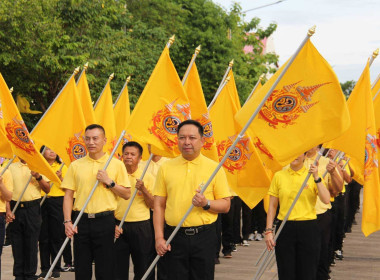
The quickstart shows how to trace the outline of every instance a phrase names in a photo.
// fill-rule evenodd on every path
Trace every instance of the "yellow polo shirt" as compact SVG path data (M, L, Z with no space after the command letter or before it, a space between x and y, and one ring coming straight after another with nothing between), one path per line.
M146 205L143 194L139 190L136 196L126 217L125 222L131 222L144 221L150 219L150 208ZM119 197L118 198L118 203L117 207L115 211L115 215L116 219L121 220L123 217L124 213L128 206L131 200L125 200ZM140 178L143 171L143 169L141 166L132 174L128 174L129 179L131 187L131 193L133 194L135 191L136 180ZM153 193L154 181L155 181L152 175L147 172L144 177L143 180L145 186L150 193Z
M91 191L97 180L96 177L98 171L102 169L110 156L106 154L98 160L91 159L88 155L71 163L68 169L65 177L61 185L61 189L69 189L76 192L76 197L73 209L75 211L80 211L83 207ZM117 197L111 190L106 188L101 182L96 189L84 212L87 213L98 213L106 211L112 211L116 209L117 205ZM127 172L123 163L119 160L113 157L109 165L106 170L109 177L117 184L126 187L130 188Z
M56 183L52 183L54 184L52 185L49 193L48 192L48 197L58 197L63 196L65 195L65 191ZM61 168L61 164L55 161L51 166L54 172L56 173ZM65 164L62 168L62 177L64 178L67 171L67 168ZM44 196L45 194L45 193L42 189L41 191L41 196Z
M278 171L273 178L268 193L270 195L279 198L280 210L279 209L278 219L283 220L286 215L298 192L308 174L308 170L304 167L297 171L292 170L290 167L286 169ZM311 175L306 186L302 192L289 217L289 220L295 221L299 221L316 219L316 215L315 206L318 193L317 185Z
M8 190L12 192L13 192L13 180L11 172L8 170L6 170L2 176L3 180L3 183ZM6 212L6 202L0 194L0 212ZM0 167L0 173L2 172L3 168Z
M317 199L315 207L316 213L317 215L325 213L328 210L332 208L331 203L326 204L324 203L317 196ZM323 156L319 158L318 172L321 178L324 174L325 174L327 166L328 165L330 160ZM306 168L309 169L311 164L313 163L317 155L317 153L314 157L310 158L305 158L305 162L304 163ZM326 182L326 188L328 188L328 185L331 181L331 177L330 173L327 173L326 177L324 178L324 182Z
M9 166L9 170L12 174L13 182L13 191L12 200L17 201L21 194L23 190L31 175L31 171L27 165L19 161L20 162L13 163ZM33 177L27 188L21 200L22 202L35 200L41 198L41 188L37 180ZM42 175L45 181L49 182L49 179Z
M191 161L187 161L181 155L173 159L166 161L159 169L155 184L154 195L168 198L166 202L165 219L166 223L171 226L176 226L184 215L192 203L192 199L198 189L205 184L217 166L216 162L200 154L197 158ZM212 200L226 198L231 196L228 185L227 179L223 169L221 168L208 187L204 194L207 199ZM182 226L185 227L206 225L215 222L217 218L217 214L206 211L199 207L194 207Z
M152 160L149 165L148 168L147 172L148 172L152 175L154 179L157 177L158 171L162 164L169 160L169 158L163 157L159 160L160 161L155 162ZM139 166L140 168L141 166L142 170L145 168L147 161L140 161Z

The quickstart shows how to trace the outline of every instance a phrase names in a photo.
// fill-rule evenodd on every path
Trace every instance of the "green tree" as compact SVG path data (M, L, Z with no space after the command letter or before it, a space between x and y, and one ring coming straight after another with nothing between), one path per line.
M230 60L235 58L234 71L240 96L245 99L261 74L273 71L267 66L277 62L277 56L272 54L262 55L262 39L271 35L276 30L276 25L272 24L266 29L259 28L259 19L255 18L250 23L244 22L241 7L235 3L228 12L209 0L196 0L190 1L178 0L3 0L0 3L0 70L8 84L15 89L14 94L22 94L32 101L32 108L45 111L72 73L75 68L89 61L88 78L92 96L95 101L101 92L110 74L116 73L111 85L115 99L127 77L132 76L129 88L132 107L136 103L169 37L175 33L177 38L171 49L171 55L181 78L186 69L196 46L203 45L197 63L206 97L210 101L216 90ZM35 124L40 116L25 115L24 118L29 128ZM253 53L245 54L242 48L247 44L253 46Z
M341 83L341 87L343 92L346 97L347 100L350 95L355 86L356 82L357 81L352 80L351 81L347 81L343 83Z

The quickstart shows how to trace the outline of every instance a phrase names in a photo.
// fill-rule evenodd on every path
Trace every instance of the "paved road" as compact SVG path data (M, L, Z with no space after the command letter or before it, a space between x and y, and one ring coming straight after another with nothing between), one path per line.
M359 225L354 225L352 233L347 234L344 244L344 261L336 261L337 265L334 267L331 275L333 280L356 280L360 279L373 280L380 280L380 231L373 234L366 239L362 233ZM216 266L216 270L215 279L227 280L253 279L257 268L254 265L264 247L264 241L256 242L252 241L249 247L244 247L238 246L238 251L234 253L232 259L225 259L221 258L221 264ZM4 249L2 260L2 279L7 280L13 279L12 272L13 260L10 246ZM275 264L272 269L265 272L261 279L266 280L277 279ZM67 272L62 274L61 280L74 280L74 274ZM360 224L360 216L358 213L357 218L359 224Z

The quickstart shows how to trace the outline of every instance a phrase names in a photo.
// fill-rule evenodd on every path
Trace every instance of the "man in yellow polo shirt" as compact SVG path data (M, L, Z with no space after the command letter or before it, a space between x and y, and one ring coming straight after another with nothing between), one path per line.
M187 120L180 124L177 131L178 145L181 155L164 163L159 170L156 180L154 192L154 224L156 247L157 253L161 256L165 255L164 260L168 275L168 279L214 279L214 260L217 242L215 223L218 213L228 213L230 206L230 193L224 169L220 169L204 193L200 195L200 189L207 181L217 166L217 163L203 156L200 152L204 142L203 133L203 128L199 122L192 120ZM170 245L166 246L166 240L192 204L195 206L172 241Z
M70 238L75 234L74 243L74 253L75 279L80 280L92 280L92 262L95 261L95 275L96 279L113 279L113 268L114 260L113 252L115 225L114 212L117 206L117 196L127 200L130 196L130 185L127 173L122 162L113 157L106 171L102 169L110 156L102 150L107 141L104 129L101 125L93 124L87 127L85 131L85 143L88 153L86 156L73 162L69 167L61 186L65 191L63 207L65 230L66 236ZM93 187L98 179L100 183L86 208L77 228L74 228L71 219L72 210L74 210L74 217L75 219L83 207ZM74 192L76 192L76 198L73 206L73 200Z
M11 209L7 209L7 217L12 223L8 226L10 227L12 251L14 259L13 274L17 280L26 280L36 279L36 275L38 260L38 240L42 221L40 208L41 194L41 189L47 193L51 190L48 179L36 172L31 171L24 161L21 158L19 162L13 163L9 166L9 170L12 174L13 182L13 193L10 205ZM15 206L31 175L34 176L28 185L24 194L21 198L21 201L13 217L10 212Z
M132 257L135 279L141 279L147 269L154 258L154 238L152 228L150 221L150 209L153 208L153 197L152 193L154 184L154 177L147 172L141 182L140 178L143 171L143 166L138 166L142 157L143 149L139 143L131 141L123 145L122 155L124 164L128 173L132 193L137 189L137 194L126 217L121 232L118 226L116 226L116 237L118 238L115 244L115 275L114 280L128 280L129 274L129 266L130 256ZM130 202L118 198L118 205L115 214L117 224L119 225ZM153 272L147 279L154 279Z
M6 212L6 203L7 203L11 200L12 196L13 188L13 181L11 173L9 170L6 170L3 175L0 175L0 268L1 266L1 258L2 252L5 236ZM0 174L3 170L2 166L0 167ZM1 268L0 270L0 280L1 278Z

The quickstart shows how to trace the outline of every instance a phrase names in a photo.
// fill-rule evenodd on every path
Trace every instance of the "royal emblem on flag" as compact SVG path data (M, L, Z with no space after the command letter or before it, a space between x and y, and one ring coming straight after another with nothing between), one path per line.
M176 149L178 141L177 138L177 128L180 123L185 120L190 118L190 104L175 104L177 99L166 105L165 105L164 109L159 110L156 114L153 115L152 122L153 123L149 131L159 139L171 150Z
M249 137L243 137L237 144L231 152L228 158L223 165L230 173L234 174L235 170L239 171L243 169L247 162L253 154L249 152ZM235 140L238 135L230 136L227 140L224 140L217 144L217 148L219 159L220 160L222 159Z
M68 146L66 149L67 152L69 156L71 162L86 156L87 152L84 142L82 134L82 130L81 132L74 134L74 136L73 137L69 138Z
M202 114L202 117L198 120L201 125L203 126L205 143L204 142L203 148L206 150L211 150L211 148L214 142L213 131L212 124L210 120L209 115L207 112L206 114Z
M270 127L276 128L280 125L286 126L295 124L297 119L303 114L309 112L307 111L319 102L312 102L312 97L319 88L329 83L330 82L311 86L304 86L298 85L303 81L298 81L298 82L285 86L278 90L274 90L262 108L259 113L259 118L267 121Z
M29 136L29 133L26 127L24 122L13 117L13 121L6 124L5 128L7 137L14 145L23 150L27 153L31 155L35 154L36 152L32 141Z
M378 166L377 151L378 153L377 145L377 141L375 136L368 134L367 135L365 145L365 166L364 177L366 181L371 174L374 168L377 168Z

